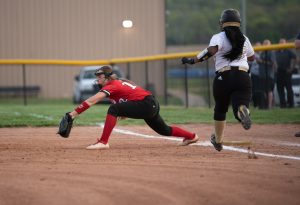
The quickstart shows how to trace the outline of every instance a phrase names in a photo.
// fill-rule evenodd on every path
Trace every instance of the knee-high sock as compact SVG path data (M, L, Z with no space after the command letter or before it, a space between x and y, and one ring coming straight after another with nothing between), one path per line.
M215 130L216 142L218 143L222 143L223 139L224 131L226 123L226 121L216 121L215 119L214 127L215 125Z
M172 130L171 136L172 135L173 136L180 137L184 137L186 139L193 139L195 136L195 134L187 131L175 126L171 126Z
M107 144L111 133L116 124L117 119L118 118L112 115L108 114L107 114L105 123L102 135L99 141L100 142L104 144Z

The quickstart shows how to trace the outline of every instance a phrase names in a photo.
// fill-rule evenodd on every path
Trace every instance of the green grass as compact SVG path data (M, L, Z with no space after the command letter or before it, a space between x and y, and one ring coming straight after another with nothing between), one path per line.
M62 101L53 101L55 100L41 103L32 103L26 106L19 104L11 104L0 102L0 127L10 127L33 126L57 126L61 118L65 112L71 111L77 106L66 100ZM186 108L179 106L161 106L161 111L160 113L167 123L173 124L194 123L213 123L213 108ZM271 110L263 110L251 109L251 116L254 123L263 124L282 124L293 123L300 124L300 108L286 109L275 108ZM75 125L79 126L90 125L94 125L97 123L104 122L107 110L109 105L104 105L100 104L92 107L78 117L75 121ZM143 120L138 120L128 119L117 122L122 125L130 125L145 124ZM238 122L234 118L231 110L229 110L227 117L227 122L234 123Z

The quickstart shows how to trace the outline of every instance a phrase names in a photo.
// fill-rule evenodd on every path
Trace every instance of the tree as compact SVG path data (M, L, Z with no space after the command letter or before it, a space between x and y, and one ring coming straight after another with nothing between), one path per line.
M166 28L167 38L167 45L182 45L207 43L213 34L219 31L219 27L218 24L221 12L225 9L230 8L234 8L241 11L241 0L222 0L224 1L214 0L207 1L201 0L166 0L166 16L167 24ZM251 40L252 42L261 41L267 38L274 42L278 42L279 38L283 37L287 39L293 39L297 33L299 28L300 8L298 0L288 0L284 1L278 0L252 0L250 1L246 1L247 8L246 12L247 22L247 35Z

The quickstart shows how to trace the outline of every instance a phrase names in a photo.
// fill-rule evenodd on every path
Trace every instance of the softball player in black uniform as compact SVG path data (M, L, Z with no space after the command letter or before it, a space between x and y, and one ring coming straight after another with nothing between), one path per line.
M251 88L252 90L251 80L249 74L249 66L247 61L253 61L255 57L253 48L248 38L240 30L241 19L238 11L234 9L227 9L222 12L220 22L221 32L212 36L208 48L199 53L195 58L182 58L182 63L193 64L204 61L213 56L215 57L215 63L216 75L213 84L213 93L215 101L214 115L215 125L214 133L211 137L211 142L214 146L216 150L221 151L223 147L222 144L225 126L226 124L226 114L231 101L235 118L240 121L244 129L248 130L251 126L250 113L248 109L251 98Z

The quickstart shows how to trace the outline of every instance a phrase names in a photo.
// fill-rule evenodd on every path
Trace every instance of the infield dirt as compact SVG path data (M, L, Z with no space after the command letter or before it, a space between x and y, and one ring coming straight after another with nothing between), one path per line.
M110 150L85 150L86 146L95 142L97 137L101 135L102 127L74 127L69 139L60 138L56 133L58 128L0 128L0 205L7 205L19 204L26 205L55 204L103 204L107 205L116 204L141 204L145 205L156 204L208 204L212 205L217 204L227 205L238 204L270 204L275 205L283 204L296 205L300 204L300 138L293 137L295 133L300 131L300 125L255 125L248 131L243 130L240 125L231 124L226 127L225 140L241 140L252 141L252 148L257 152L279 155L293 156L298 159L287 159L276 157L258 156L258 159L249 159L247 154L228 150L218 152L210 146L191 146L183 147L177 146L178 142L159 138L145 138L114 132L110 139ZM212 125L193 124L179 126L198 133L201 141L208 141L212 130ZM158 135L146 126L117 126L116 128L147 135Z

